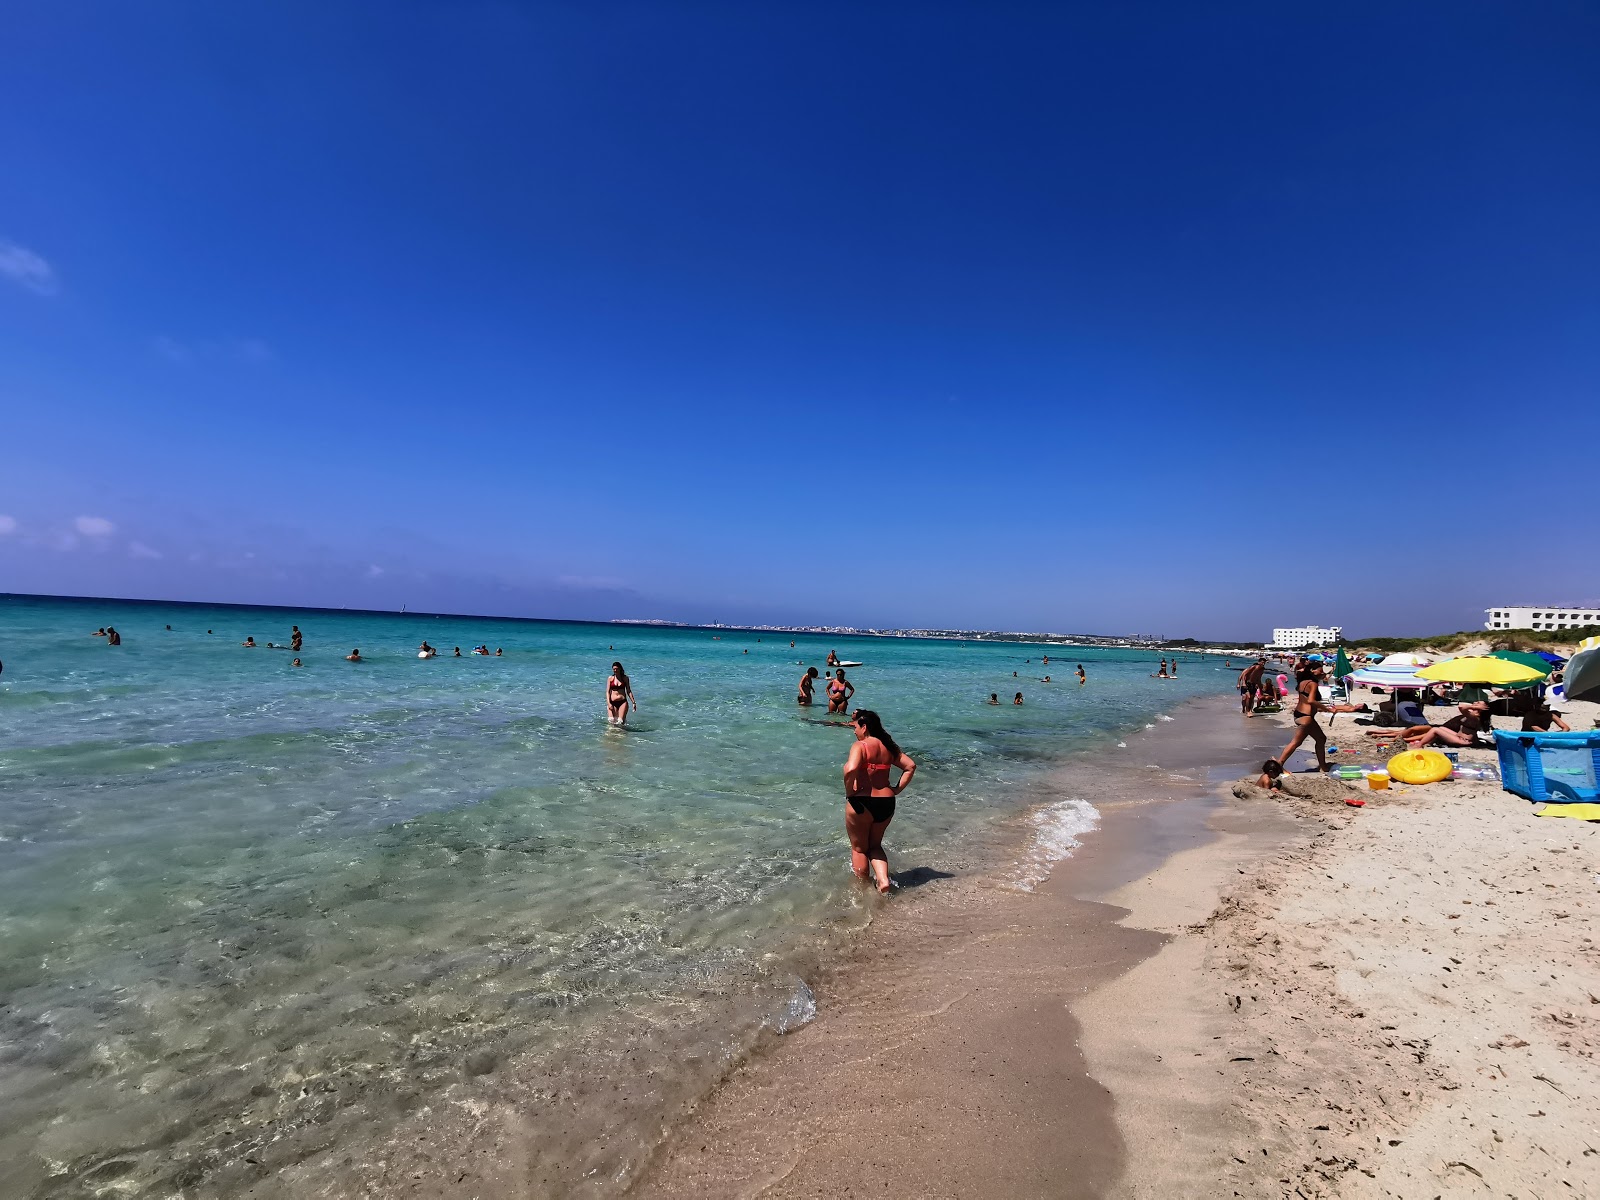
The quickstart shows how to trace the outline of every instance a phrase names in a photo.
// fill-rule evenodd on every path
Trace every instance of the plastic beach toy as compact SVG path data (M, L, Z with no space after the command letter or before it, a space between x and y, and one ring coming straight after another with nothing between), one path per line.
M1392 757L1387 764L1388 774L1404 783L1413 784L1427 784L1448 778L1454 769L1453 764L1441 752L1425 749L1415 749L1405 751Z
M1367 774L1366 778L1370 789L1376 791L1389 789L1390 777L1387 771L1375 771Z

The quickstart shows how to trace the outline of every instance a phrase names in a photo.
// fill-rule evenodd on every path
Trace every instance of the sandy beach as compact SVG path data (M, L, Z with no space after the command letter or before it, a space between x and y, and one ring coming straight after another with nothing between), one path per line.
M1451 782L1377 793L1300 773L1274 796L1241 779L1241 763L1287 741L1287 717L1241 718L1221 701L1188 705L1184 724L1134 743L1127 761L1084 764L1074 782L1092 789L1104 823L1033 893L956 879L938 900L885 912L857 958L818 982L819 1018L744 1062L666 1143L633 1195L784 1196L903 1194L930 1196L1292 1196L1590 1195L1600 1193L1600 948L1596 944L1596 827L1544 817L1494 782ZM1367 761L1384 758L1344 715L1331 728ZM1599 705L1570 704L1569 721L1588 729Z

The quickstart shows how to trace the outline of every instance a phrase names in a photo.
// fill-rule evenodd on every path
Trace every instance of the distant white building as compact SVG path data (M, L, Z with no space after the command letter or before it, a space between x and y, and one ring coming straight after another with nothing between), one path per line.
M1294 649L1312 645L1329 645L1335 643L1342 635L1342 627L1308 627L1274 628L1273 633L1272 649Z
M1487 617L1485 629L1517 629L1552 630L1600 625L1600 605L1577 605L1510 606L1485 610Z

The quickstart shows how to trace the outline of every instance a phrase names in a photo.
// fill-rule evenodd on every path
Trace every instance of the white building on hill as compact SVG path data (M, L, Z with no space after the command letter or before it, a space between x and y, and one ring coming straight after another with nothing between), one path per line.
M1486 629L1518 629L1551 630L1600 625L1600 605L1577 605L1511 606L1486 610Z
M1276 649L1295 649L1315 645L1330 645L1336 642L1342 634L1342 627L1322 627L1308 626L1297 627L1274 628L1271 646Z

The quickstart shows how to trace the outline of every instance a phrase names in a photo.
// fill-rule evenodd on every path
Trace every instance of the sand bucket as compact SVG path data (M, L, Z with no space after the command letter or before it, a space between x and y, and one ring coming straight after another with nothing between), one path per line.
M1385 790L1389 789L1390 777L1388 771L1377 771L1368 773L1366 777L1369 788L1374 791Z

